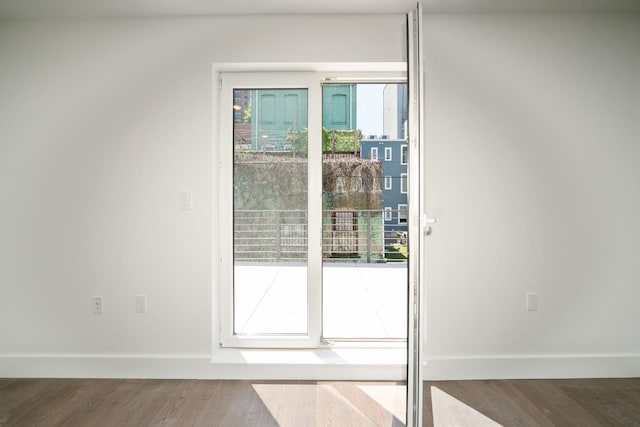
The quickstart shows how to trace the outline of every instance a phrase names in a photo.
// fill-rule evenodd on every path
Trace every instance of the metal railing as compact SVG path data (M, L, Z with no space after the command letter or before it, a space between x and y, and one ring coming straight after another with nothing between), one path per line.
M397 223L398 211L368 210L342 210L323 210L322 241L323 257L326 262L364 262L369 263L404 262L408 259L406 232L406 225ZM234 215L234 261L255 262L297 262L305 261L307 257L307 212L303 210L235 210Z

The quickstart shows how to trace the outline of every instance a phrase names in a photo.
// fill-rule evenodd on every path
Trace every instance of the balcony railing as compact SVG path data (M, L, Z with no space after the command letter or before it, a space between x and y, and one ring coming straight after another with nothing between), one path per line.
M323 210L322 240L323 258L329 262L364 262L369 263L404 262L408 259L406 230L406 225L398 224L397 217L403 212L375 210L343 210ZM302 210L235 210L234 215L234 261L257 262L286 262L305 261L307 257L307 212ZM385 215L393 220L385 222Z

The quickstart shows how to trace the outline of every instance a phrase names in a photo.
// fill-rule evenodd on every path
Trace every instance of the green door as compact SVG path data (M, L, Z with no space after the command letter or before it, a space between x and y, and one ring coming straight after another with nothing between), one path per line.
M307 128L307 112L308 106L307 91L303 89L280 89L274 90L263 89L251 91L252 105L252 116L251 120L254 139L253 144L254 150L263 151L287 151L292 148L286 139L287 132L303 130Z
M352 130L357 129L356 116L356 85L332 85L323 86L323 120L323 127L330 130Z

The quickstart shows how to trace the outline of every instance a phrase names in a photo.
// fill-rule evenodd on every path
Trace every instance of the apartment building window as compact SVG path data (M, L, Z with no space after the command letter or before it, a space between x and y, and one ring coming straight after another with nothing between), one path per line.
M385 161L392 161L392 147L385 147Z
M393 180L391 176L385 176L384 179L384 189L387 190L392 190L393 186L393 184L392 186Z
M398 204L398 224L405 225L407 224L408 216L408 208L407 204Z
M390 207L385 207L384 210L384 220L386 221L390 221L392 220L393 212L392 208Z

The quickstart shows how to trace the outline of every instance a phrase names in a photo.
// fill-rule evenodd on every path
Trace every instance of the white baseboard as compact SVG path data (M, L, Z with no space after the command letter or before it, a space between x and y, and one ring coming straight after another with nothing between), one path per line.
M330 360L316 359L312 361L290 360L276 357L243 359L232 353L221 352L213 357L209 355L110 355L88 354L24 355L0 355L0 378L126 378L149 379L217 379L278 380L359 380L402 381L406 379L406 364L393 362L367 363L338 360Z
M503 379L549 379L572 378L615 378L640 377L640 354L591 354L587 355L574 354L570 355L516 355L494 356L440 356L427 358L422 375L425 380Z
M221 352L213 357L209 355L111 355L89 354L56 354L0 355L0 378L108 378L211 379L282 380L359 380L406 381L406 364L386 361L367 363L362 360L349 361L321 359L310 362L306 356L297 360L271 356L261 360L243 360L232 352ZM428 380L572 378L611 378L640 377L640 354L604 354L600 355L518 355L496 356L441 356L428 358L424 365L423 378Z

